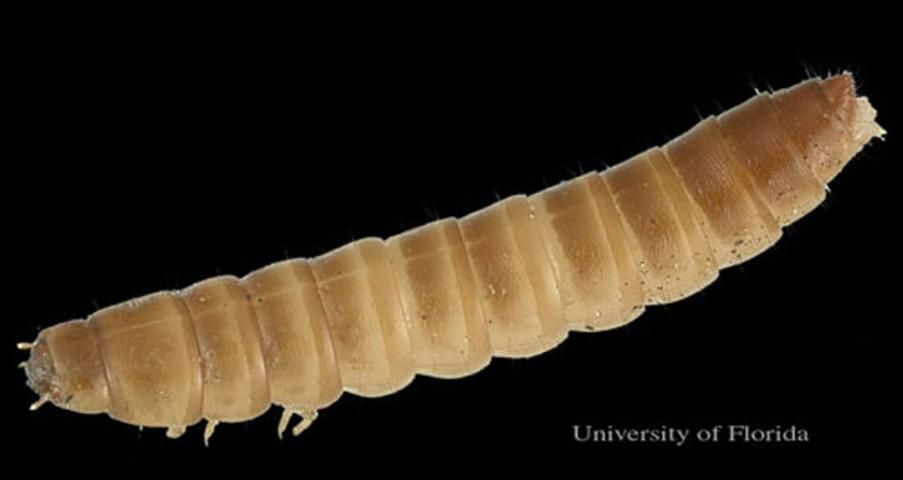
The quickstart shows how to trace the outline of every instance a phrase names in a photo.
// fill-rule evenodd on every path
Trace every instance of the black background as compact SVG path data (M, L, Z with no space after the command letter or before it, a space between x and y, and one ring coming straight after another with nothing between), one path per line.
M29 466L70 468L76 460L99 455L109 472L126 462L132 472L152 465L263 466L299 476L323 465L380 472L426 458L440 471L481 459L509 467L568 457L568 467L598 466L607 459L681 452L813 455L833 461L883 453L895 428L889 419L898 288L899 83L890 42L864 21L853 27L813 21L787 26L766 23L741 25L732 17L707 21L707 27L622 25L619 18L578 25L501 16L482 25L479 15L443 24L430 22L381 23L362 16L268 23L273 19L199 16L189 20L73 22L65 17L35 21L13 37L7 74L16 86L7 92L11 116L4 194L8 278L5 322L6 424L17 455ZM724 271L717 283L684 302L649 309L638 321L609 333L575 334L553 351L529 360L498 359L478 375L451 382L419 377L405 390L376 400L344 395L300 439L276 440L277 409L249 423L219 426L210 448L203 448L200 426L173 442L157 429L139 430L104 417L79 415L48 406L29 414L26 407L35 399L15 365L26 357L12 343L32 339L40 329L149 292L179 288L220 273L242 274L285 257L310 257L367 235L386 237L436 218L464 215L508 195L539 190L582 172L606 167L685 131L703 116L719 112L762 90L845 69L851 69L889 133L886 142L875 142L833 181L826 203L787 230L777 246L744 265ZM574 424L626 427L745 425L764 428L795 425L809 432L808 444L629 445L579 444L571 436Z

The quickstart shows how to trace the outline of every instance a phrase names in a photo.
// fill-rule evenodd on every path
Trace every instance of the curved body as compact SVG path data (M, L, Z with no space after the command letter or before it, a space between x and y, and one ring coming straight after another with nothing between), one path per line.
M418 374L446 378L469 376L486 366L493 356L530 357L556 347L572 331L597 331L618 327L637 318L647 305L673 302L697 292L716 279L720 269L745 261L773 245L781 237L781 228L813 210L825 197L825 186L870 139L883 133L866 98L857 97L851 75L845 73L825 80L813 79L770 94L759 94L743 104L702 122L662 147L654 147L608 170L587 174L531 195L515 195L460 219L442 219L387 239L365 238L313 259L293 259L272 264L241 278L222 276L202 281L182 291L158 293L100 310L87 318L56 325L39 333L26 366L30 386L46 401L83 413L105 412L117 420L142 426L166 427L173 437L203 419L208 419L207 439L217 422L238 422L255 418L275 403L285 408L280 434L293 413L304 417L296 433L311 423L317 411L336 401L344 391L367 397L387 395L405 387Z

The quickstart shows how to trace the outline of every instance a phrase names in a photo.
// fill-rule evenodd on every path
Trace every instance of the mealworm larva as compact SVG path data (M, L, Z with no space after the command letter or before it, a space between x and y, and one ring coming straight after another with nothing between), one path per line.
M706 119L664 146L651 148L610 169L586 174L529 196L517 194L460 219L446 218L386 239L360 239L316 258L279 261L241 278L222 276L199 282L184 290L161 292L100 310L86 318L43 329L34 342L17 344L31 356L23 365L31 388L40 396L32 410L48 402L79 413L107 413L114 419L134 425L166 428L170 438L206 418L205 444L218 423L250 421L276 403L285 409L277 430L281 437L295 414L303 418L292 430L297 435L345 391L366 397L384 396L404 388L418 374L450 379L470 375L485 367L492 357L530 357L554 348L572 331L602 331L637 319L647 305L670 303L695 293L715 280L720 269L743 262L775 244L784 227L814 209L825 197L826 185L870 140L885 133L875 121L876 113L865 97L857 97L852 75L845 73L825 79L815 78L776 92L758 94L737 107Z

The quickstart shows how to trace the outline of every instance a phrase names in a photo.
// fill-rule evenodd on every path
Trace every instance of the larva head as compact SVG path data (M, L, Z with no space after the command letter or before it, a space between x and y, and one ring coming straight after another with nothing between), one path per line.
M30 348L30 357L25 366L28 384L40 397L62 408L82 413L98 413L107 411L109 406L109 395L104 370L103 362L96 337L90 324L83 321L71 321L43 330Z

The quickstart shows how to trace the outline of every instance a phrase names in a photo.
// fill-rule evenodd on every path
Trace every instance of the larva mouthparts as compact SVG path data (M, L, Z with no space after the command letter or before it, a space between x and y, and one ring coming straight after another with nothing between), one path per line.
M172 438L205 418L204 442L208 442L218 424L254 419L275 403L285 409L277 430L281 437L295 414L303 418L292 430L298 435L345 391L367 397L384 396L405 387L418 374L451 379L470 375L484 368L493 357L530 357L554 348L572 331L603 331L637 319L647 305L670 303L697 292L716 279L720 269L743 262L775 244L783 229L823 202L827 185L871 139L885 135L867 98L857 96L852 75L845 73L825 79L814 78L772 93L760 93L735 108L702 120L685 134L604 171L586 174L532 195L516 195L459 219L442 219L385 240L367 237L315 258L276 262L241 278L222 276L199 282L182 291L161 292L103 309L86 318L43 329L34 342L17 344L31 356L24 366L30 387L40 396L32 411L47 402L79 413L105 413L128 424L165 428Z

